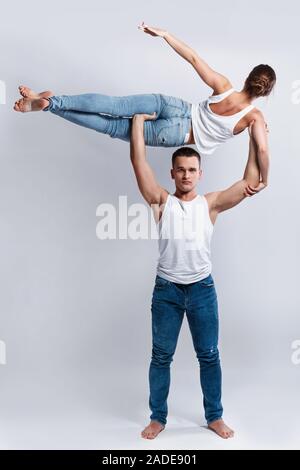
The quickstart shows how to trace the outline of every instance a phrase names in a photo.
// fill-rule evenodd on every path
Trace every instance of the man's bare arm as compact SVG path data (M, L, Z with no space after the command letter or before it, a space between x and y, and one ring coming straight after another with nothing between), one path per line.
M144 138L144 125L145 119L152 119L156 116L139 114L133 116L130 145L130 156L140 192L149 205L154 204L161 204L163 197L169 193L158 184L152 169L146 159L146 148Z
M243 177L243 179L237 182L227 189L226 190L209 193L205 195L207 199L209 206L212 219L216 219L217 215L221 212L229 209L237 205L247 197L256 194L258 190L253 189L258 186L260 178L260 172L257 158L256 145L252 136L250 137L249 144L249 154L248 159Z

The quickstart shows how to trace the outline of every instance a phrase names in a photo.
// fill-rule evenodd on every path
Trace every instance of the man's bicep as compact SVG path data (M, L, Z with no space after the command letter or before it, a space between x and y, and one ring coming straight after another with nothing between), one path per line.
M219 213L226 210L232 208L244 200L246 196L245 191L247 184L246 180L241 180L234 184L230 187L222 191L218 191L215 195L215 199L214 204L215 210Z

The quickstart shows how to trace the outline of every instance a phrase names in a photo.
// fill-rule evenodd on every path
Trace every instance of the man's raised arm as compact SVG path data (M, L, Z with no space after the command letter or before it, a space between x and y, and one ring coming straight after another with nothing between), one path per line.
M154 112L154 115L140 114L133 115L132 124L130 146L130 156L140 192L149 205L154 204L161 204L164 195L169 193L159 185L152 170L152 169L146 159L146 150L144 138L144 124L145 120L157 119Z
M257 157L257 150L255 142L252 136L250 135L249 144L249 155L244 174L243 179L237 182L227 189L226 190L209 193L205 195L207 199L210 210L211 216L215 219L218 214L235 206L247 197L258 193L259 191L255 189L259 184L260 180L260 172ZM261 189L265 188L262 184ZM249 133L251 134L251 128Z

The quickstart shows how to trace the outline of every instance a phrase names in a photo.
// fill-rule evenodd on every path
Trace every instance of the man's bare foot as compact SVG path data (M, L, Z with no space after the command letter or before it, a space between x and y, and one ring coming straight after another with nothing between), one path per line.
M154 439L165 427L164 425L157 421L151 421L149 425L141 432L141 436L146 439Z
M50 97L54 95L52 91L50 91L50 90L39 93L34 92L33 90L28 87L22 85L18 87L20 93L23 98L30 98L35 99L42 98L46 98Z
M234 436L234 431L230 428L224 423L223 419L218 419L218 420L211 422L208 426L208 428L212 430L216 433L221 437L225 439L230 438Z
M42 110L49 105L49 101L43 98L31 99L33 98L22 98L15 102L14 110L20 112L40 111Z

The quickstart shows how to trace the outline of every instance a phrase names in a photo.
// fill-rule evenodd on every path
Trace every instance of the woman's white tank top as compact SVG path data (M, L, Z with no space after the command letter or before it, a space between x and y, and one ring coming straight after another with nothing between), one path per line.
M249 105L239 112L229 116L218 115L211 110L209 104L214 103L218 103L226 98L236 90L232 88L221 94L209 96L209 98L197 104L192 104L191 113L194 138L197 148L201 156L211 155L215 151L218 146L234 136L233 132L236 125L246 114L254 108L254 105Z
M159 258L157 268L157 274L163 278L176 283L185 284L196 282L205 278L211 273L211 267L210 244L213 231L213 225L210 218L208 204L204 195L197 195L192 201L182 201L173 195L169 194L163 209L161 218L157 225L158 229Z

